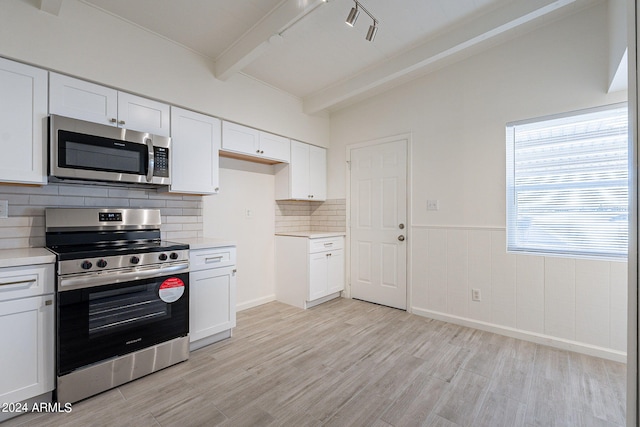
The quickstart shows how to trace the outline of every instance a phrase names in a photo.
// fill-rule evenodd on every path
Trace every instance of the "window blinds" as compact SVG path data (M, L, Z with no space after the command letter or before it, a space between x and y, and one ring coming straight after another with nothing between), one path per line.
M609 258L627 257L628 233L628 121L626 105L619 105L540 120L507 124L507 251Z

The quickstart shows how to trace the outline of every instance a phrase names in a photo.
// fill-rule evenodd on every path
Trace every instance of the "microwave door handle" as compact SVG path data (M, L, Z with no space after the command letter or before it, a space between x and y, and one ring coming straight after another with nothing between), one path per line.
M153 178L155 164L154 151L153 143L151 139L146 137L145 141L148 149L148 166L146 178L147 182L151 182Z

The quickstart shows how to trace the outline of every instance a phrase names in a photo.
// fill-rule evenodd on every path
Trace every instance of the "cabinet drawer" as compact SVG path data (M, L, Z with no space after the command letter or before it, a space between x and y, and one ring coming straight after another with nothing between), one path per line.
M54 293L54 264L42 264L29 266L0 268L0 301L4 301L14 299Z
M196 271L215 268L231 266L236 264L236 247L227 246L229 247L224 247L204 249L196 249L190 251L190 271Z
M342 249L344 246L344 237L340 236L335 236L337 237L324 238L310 239L309 244L309 253L314 253L318 252L329 251L337 249Z

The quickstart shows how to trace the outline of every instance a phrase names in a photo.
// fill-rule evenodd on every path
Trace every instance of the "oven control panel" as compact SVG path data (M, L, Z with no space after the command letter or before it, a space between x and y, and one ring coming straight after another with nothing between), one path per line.
M165 252L150 252L125 255L109 256L97 258L66 260L58 262L58 274L63 275L80 273L99 272L128 268L142 267L188 261L189 257L189 250L174 250Z

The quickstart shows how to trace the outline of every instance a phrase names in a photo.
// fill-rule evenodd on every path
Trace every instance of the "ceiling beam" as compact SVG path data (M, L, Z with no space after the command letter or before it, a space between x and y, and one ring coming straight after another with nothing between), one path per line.
M59 13L61 8L62 2L62 0L40 0L40 10L44 11L53 15L58 16Z
M300 0L284 0L257 24L217 58L215 66L215 77L221 80L225 80L240 71L267 51L270 45L281 41L279 34L295 24L318 7L326 2L325 0L314 0L301 2Z
M410 78L422 74L431 67L465 50L569 4L577 0L516 0L459 27L435 37L412 49L389 59L379 65L362 72L341 82L304 97L303 106L305 113L312 114L351 102L382 91Z

